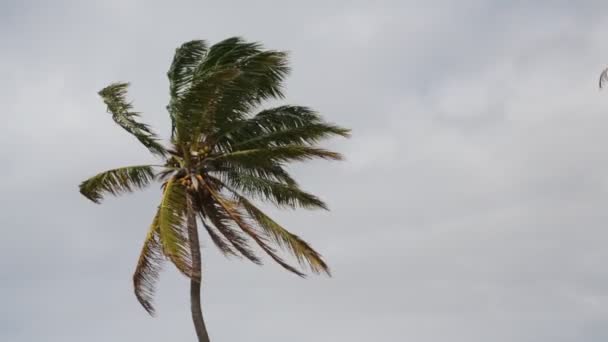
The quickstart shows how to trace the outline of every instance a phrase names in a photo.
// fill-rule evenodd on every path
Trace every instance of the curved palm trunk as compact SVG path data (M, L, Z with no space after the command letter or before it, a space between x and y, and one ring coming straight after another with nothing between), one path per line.
M187 219L189 240L192 259L193 273L190 283L190 294L192 318L198 338L198 342L210 342L203 316L201 305L201 256L196 219L196 215L193 209L192 199L190 194L188 194L187 203Z

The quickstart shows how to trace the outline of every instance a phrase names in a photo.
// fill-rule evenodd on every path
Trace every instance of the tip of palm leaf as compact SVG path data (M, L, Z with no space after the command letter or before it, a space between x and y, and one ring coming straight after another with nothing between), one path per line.
M97 199L95 198L89 197L85 195L85 197L91 201L92 202L96 204L101 204L101 199Z
M608 82L608 68L606 69L604 69L600 75L599 82L599 88L601 89L605 87L605 83Z
M87 192L87 191L83 189L82 184L80 187L79 185L79 190L80 194L92 202L97 204L101 204L101 198L100 196L96 196Z
M142 306L147 313L151 316L154 317L156 314L155 310L151 302L145 300L136 295L138 301Z

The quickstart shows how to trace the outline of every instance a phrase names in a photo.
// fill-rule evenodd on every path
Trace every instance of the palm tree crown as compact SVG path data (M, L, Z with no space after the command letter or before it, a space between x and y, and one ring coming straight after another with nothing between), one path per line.
M162 182L162 197L146 238L133 278L137 299L150 314L155 313L152 301L156 282L163 260L168 259L185 275L200 282L200 258L196 222L200 222L213 242L224 255L242 257L258 264L262 264L251 245L256 245L284 268L302 277L305 271L288 263L278 253L278 247L290 252L301 265L314 273L329 273L329 267L318 253L306 242L287 230L255 206L254 201L263 200L280 207L328 208L319 198L302 190L285 168L288 163L318 158L333 160L341 159L340 154L318 147L318 141L334 136L348 137L350 130L325 122L319 114L307 107L285 105L261 110L264 101L283 98L282 83L289 71L286 52L265 50L260 44L247 42L239 38L230 38L209 47L201 40L187 42L177 49L168 73L170 85L170 102L167 107L172 123L170 145L165 147L149 126L139 121L139 115L127 99L127 83L113 83L99 92L115 122L138 139L150 152L162 159L162 164L123 167L101 173L81 183L80 192L93 202L100 203L104 194L117 195L145 187L155 180Z

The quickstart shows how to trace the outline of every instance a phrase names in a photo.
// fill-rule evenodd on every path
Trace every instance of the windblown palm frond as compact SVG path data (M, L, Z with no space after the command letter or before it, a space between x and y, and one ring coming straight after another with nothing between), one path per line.
M275 181L288 185L297 185L296 181L279 162L266 161L261 165L251 165L249 164L245 165L237 163L232 163L229 161L222 161L222 162L211 160L208 165L209 172L223 179L223 173L229 173L234 172L240 175L256 177L263 179Z
M178 180L171 179L166 183L159 211L159 227L163 252L175 265L183 274L189 277L193 276L192 269L192 260L186 224L186 220L187 190Z
M228 256L235 256L240 257L239 253L232 247L230 241L223 237L216 227L215 227L204 219L201 214L201 221L205 229L213 242L223 255Z
M284 206L294 208L298 207L312 209L328 209L326 204L316 196L301 190L296 184L285 184L280 182L243 174L236 172L226 172L222 174L226 188L230 190L235 190L252 197L265 201L269 201L278 206Z
M227 215L219 204L208 197L199 197L198 206L199 212L203 219L204 224L208 225L205 221L207 218L230 245L234 249L232 254L240 257L244 257L256 264L260 265L261 261L252 250L249 244L249 240L241 234L238 227L232 219Z
M599 88L603 88L604 86L608 81L608 68L605 68L600 75L599 82Z
M145 166L132 166L119 168L103 172L82 182L79 187L81 194L96 203L100 203L103 197L103 193L109 193L115 196L127 192L131 192L135 189L141 189L148 185L154 179L155 175L152 166L143 165Z
M324 272L330 276L330 271L328 266L322 258L320 254L313 249L309 244L296 235L291 233L269 217L255 206L243 196L237 195L238 201L255 221L264 229L267 234L273 237L280 246L287 247L296 258L301 265L307 264L314 273Z
M181 45L180 47L176 49L173 61L167 74L170 84L170 93L173 98L180 98L187 90L192 82L195 71L205 56L208 50L206 42L202 40L192 40Z
M157 210L144 243L133 277L133 281L135 294L138 300L148 313L154 315L153 299L159 274L164 258L160 237L159 209Z
M314 273L324 272L330 274L329 268L320 255L305 242L296 235L291 233L273 220L249 201L249 200L238 191L225 184L219 180L212 178L215 183L232 193L237 202L240 206L249 216L249 221L257 222L264 232L282 247L286 247L297 259L302 265L307 264ZM324 203L313 196L309 195L315 198L320 204L315 203L315 207L321 207L326 208ZM276 194L261 196L262 199L269 197L276 196Z
M263 165L267 165L271 163L280 163L294 161L305 161L319 158L329 160L342 160L341 154L320 148L297 145L286 145L284 146L246 149L222 154L216 156L212 156L208 159L223 162L228 162L246 166Z
M190 87L194 77L194 72L199 65L206 54L208 49L206 42L201 40L194 40L182 44L175 52L174 58L167 74L170 85L169 84L171 99L168 107L172 123L172 137L174 139L179 120L180 124L180 128L184 129L184 119L180 117L180 105L184 95Z
M107 111L111 114L114 121L125 130L133 135L147 148L154 154L161 156L165 156L166 152L164 148L158 141L158 137L152 131L148 125L141 123L136 120L139 116L139 113L133 111L132 104L127 101L126 96L129 83L114 83L101 90L99 93L107 107Z
M350 130L324 122L318 113L308 108L297 106L281 106L275 108L264 110L253 117L236 123L222 131L218 132L212 139L228 150L235 150L254 147L267 147L290 145L312 145L324 139L334 136L349 137Z
M170 110L179 128L179 123L183 123L184 137L191 141L196 141L200 138L200 134L211 134L219 127L229 125L235 120L243 118L257 105L266 99L283 97L281 83L289 71L285 52L264 51L260 44L246 42L239 38L231 38L214 45L202 54L193 54L193 58L187 61L197 60L189 65L187 77L178 78L183 81L176 84L185 84L179 88L184 90L173 97ZM168 77L173 78L178 77L170 73ZM180 56L182 51L178 49Z
M230 219L234 221L252 240L256 242L259 247L277 263L287 270L301 277L306 275L286 262L277 254L275 249L269 245L267 239L262 235L256 231L254 227L247 222L246 216L239 207L238 203L226 198L222 195L216 192L207 185L205 186L214 200Z
M200 70L207 70L217 66L232 64L251 56L261 52L261 44L254 42L247 42L239 37L230 37L211 46L208 54L201 66Z
M284 96L282 89L282 83L289 72L287 53L278 51L263 51L259 50L237 62L236 66L240 72L237 78L226 88L219 100L216 110L210 113L215 126L213 131L228 127L236 120L244 118L253 110L265 100L274 99L282 99Z
M185 142L198 142L201 138L200 134L204 131L206 127L212 126L208 113L214 110L218 96L222 93L222 89L238 76L239 70L232 66L224 66L195 77L187 93L183 95L183 99L177 102L173 105L176 113L176 124L178 133L181 134L181 140Z

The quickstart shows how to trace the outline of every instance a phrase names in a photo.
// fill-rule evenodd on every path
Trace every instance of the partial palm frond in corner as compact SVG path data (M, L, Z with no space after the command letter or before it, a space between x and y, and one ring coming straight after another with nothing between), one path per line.
M599 88L601 89L605 87L607 82L608 82L608 68L605 68L600 75L599 82Z

